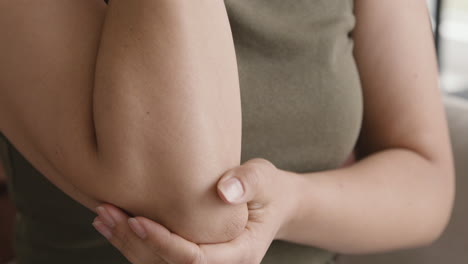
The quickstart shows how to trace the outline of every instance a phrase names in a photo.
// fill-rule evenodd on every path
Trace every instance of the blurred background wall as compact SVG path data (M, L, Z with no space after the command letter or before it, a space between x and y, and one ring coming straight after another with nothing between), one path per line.
M459 95L468 99L468 0L443 0L439 2L436 0L427 0L431 12L433 25L435 30L436 21L437 5L440 4L440 17L441 15L439 30L439 56L441 88L448 93Z

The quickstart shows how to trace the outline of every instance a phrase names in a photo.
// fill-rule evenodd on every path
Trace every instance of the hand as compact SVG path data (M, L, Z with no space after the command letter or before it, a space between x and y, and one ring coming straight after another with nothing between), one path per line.
M105 204L97 208L98 215L93 224L98 231L102 234L132 263L141 264L169 263L173 264L192 263L197 264L260 263L272 241L281 230L283 225L288 222L296 201L293 201L294 193L291 182L291 178L284 176L271 162L258 158L247 161L242 165L224 173L218 183L218 193L222 200L229 204L236 204L247 203L249 210L249 219L244 231L236 238L228 242L216 244L196 244L186 240L159 224L144 217L137 217L131 218L120 210L112 205Z

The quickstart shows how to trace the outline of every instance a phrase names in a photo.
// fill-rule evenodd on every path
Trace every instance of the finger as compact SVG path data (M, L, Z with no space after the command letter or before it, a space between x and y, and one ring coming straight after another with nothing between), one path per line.
M166 264L167 262L153 252L149 246L136 235L128 225L128 216L119 209L110 205L102 205L97 211L99 215L93 224L97 230L101 232L104 230L104 235L112 245L118 249L131 263L138 264ZM113 222L113 226L108 225L111 220ZM108 228L106 237L105 228Z
M131 219L130 223L135 233L139 233L140 237L145 240L152 249L156 253L168 262L176 264L182 263L205 264L206 263L198 245L186 240L178 235L169 231L167 228L155 222L143 217L136 217Z
M152 263L165 264L167 263L161 259L155 261L153 256L148 257L145 252L141 252L139 251L145 247L138 247L138 245L132 242L131 239L125 238L123 239L119 237L119 235L115 234L113 229L104 224L104 220L98 216L93 222L93 226L105 237L106 237L111 244L117 249L118 249L123 256L130 262L136 264ZM147 260L151 257L151 261Z
M263 159L252 159L240 166L228 171L222 176L217 185L219 196L226 202L230 204L240 204L250 202L256 202L261 203L266 202L264 191L269 183L269 174L273 171L272 167L275 166L268 161Z
M117 237L120 237L120 241L115 241L116 243L130 241L139 249L133 249L134 252L141 252L141 242L146 246L146 249L143 253L146 253L144 259L150 259L147 253L149 252L153 255L170 263L178 264L181 263L202 263L197 261L200 259L198 246L194 243L190 242L171 232L163 226L155 222L143 217L128 218L122 211L115 207L107 204L105 207L113 217L115 219L116 225Z
M236 263L257 263L252 261L253 259L252 253L251 240L248 234L245 234L249 231L246 231L238 237L228 242L219 244L207 244L199 245L203 256L205 256L205 263L213 264Z
M206 263L213 264L236 263L260 263L268 248L273 238L268 230L266 230L267 227L263 225L255 223L248 223L246 230L238 237L228 242L219 244L206 244L200 245L201 250L205 258Z

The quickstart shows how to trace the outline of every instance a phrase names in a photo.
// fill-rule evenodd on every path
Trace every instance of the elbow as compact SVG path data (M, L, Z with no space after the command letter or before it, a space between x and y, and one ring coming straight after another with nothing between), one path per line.
M229 241L238 236L245 228L248 217L247 205L228 205L217 195L216 184L223 172L239 164L240 151L233 149L224 152L218 151L208 140L206 144L199 143L203 148L199 146L189 146L184 148L173 145L164 146L159 148L172 155L157 156L153 154L138 155L124 164L115 163L107 170L115 173L106 173L109 184L103 184L105 191L100 191L100 195L108 194L102 199L97 200L108 202L123 209L133 215L145 217L163 225L171 231L190 241L197 243L217 243Z
M431 194L434 198L433 206L429 207L425 206L429 212L427 213L428 217L422 220L427 222L425 231L421 237L420 242L417 246L421 247L430 246L441 238L450 222L455 200L455 177L453 168L451 166L447 166L448 169L441 170L442 172L435 175L439 180L436 187L437 193L433 193Z
M176 205L171 208L172 212L168 214L165 220L172 231L185 238L193 242L202 244L211 243L220 243L229 241L239 236L245 229L248 219L248 209L246 204L236 205L228 205L222 202L221 198L219 198L215 190L201 194L197 194L189 195L175 200Z
M445 221L441 221L436 223L428 230L422 235L421 234L419 242L414 245L414 247L426 247L430 246L439 240L444 233L448 224L449 220L448 219Z
M441 238L448 226L450 222L451 216L451 211L452 213L451 207L447 207L445 212L434 220L434 224L432 226L426 233L421 242L420 246L424 247L426 246L430 246Z
M145 180L132 179L134 185L130 188L116 181L115 189L108 185L108 190L113 189L112 194L106 199L100 199L123 209L132 215L145 217L163 225L171 231L190 241L200 244L226 242L238 237L245 228L248 218L248 209L246 204L236 205L229 205L223 202L216 192L216 186L206 181L193 179L200 179L195 174L191 180L187 179L182 183L176 179L178 174L169 174L173 177L151 176L144 176Z
M227 242L239 236L244 230L246 226L248 218L248 211L247 207L244 203L243 205L231 206L227 206L207 208L203 206L196 208L186 209L179 212L180 217L178 217L173 228L175 233L193 242L201 244L218 243Z
M160 205L163 210L160 216L168 228L175 233L195 243L218 243L230 241L238 236L245 228L248 218L248 209L246 204L236 205L230 205L225 203L218 195L216 188L216 184L219 178L219 173L215 173L211 170L199 170L203 173L196 173L188 178L182 177L165 185L163 188L170 191L165 193L161 191L162 197ZM181 174L186 176L191 174L185 173Z

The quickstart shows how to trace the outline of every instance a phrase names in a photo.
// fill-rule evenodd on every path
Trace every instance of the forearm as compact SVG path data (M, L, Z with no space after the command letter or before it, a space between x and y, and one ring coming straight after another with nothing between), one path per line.
M93 102L98 156L100 164L109 170L104 175L112 175L115 185L128 184L127 194L117 194L112 191L112 181L108 193L96 190L101 201L113 203L133 214L144 216L158 221L179 234L196 242L213 242L231 239L240 232L246 222L247 212L246 206L230 207L224 205L216 196L215 185L222 172L240 164L241 123L240 98L234 47L223 1L151 0L141 0L135 1L115 0L110 3L104 25L97 61Z
M335 170L299 175L298 194L298 204L291 220L277 237L320 247L343 253L366 253L418 246L431 242L439 236L448 221L453 201L454 185L454 172L446 121L438 87L437 70L426 4L422 1L385 1L360 0L354 2L356 25L352 33L355 46L353 52L359 72L363 91L364 113L361 131L357 146L360 157L364 157L352 166Z
M196 2L185 0L141 0L135 1L115 0L110 3L105 22L97 62L94 95L94 115L99 156L106 162L118 162L124 167L151 170L167 166L174 168L174 164L160 163L143 164L148 155L160 158L164 154L168 160L182 163L193 162L198 168L200 162L214 167L221 174L226 165L233 166L238 165L240 158L240 101L237 72L234 49L227 17L222 2L211 0ZM222 148L228 153L223 155L218 151ZM122 156L128 160L120 160ZM182 160L187 156L190 160Z
M441 233L449 218L453 197L453 181L446 178L451 176L451 168L427 160L414 152L403 149L390 149L373 154L349 167L328 171L295 175L297 199L298 202L290 222L278 234L277 238L320 247L342 253L364 253L390 250L400 248L417 246L432 241ZM283 174L292 174L283 170Z
M0 1L0 31L11 40L0 44L0 105L0 130L31 164L56 186L88 208L93 209L102 202L112 203L134 214L146 216L163 224L185 237L196 241L215 242L231 238L243 229L247 215L247 207L225 207L216 195L215 183L224 171L240 164L241 116L237 71L233 43L226 12L222 1L155 0L113 0L108 8L102 1L69 1L49 0L38 3L27 1Z

